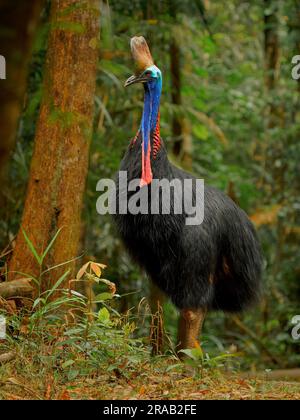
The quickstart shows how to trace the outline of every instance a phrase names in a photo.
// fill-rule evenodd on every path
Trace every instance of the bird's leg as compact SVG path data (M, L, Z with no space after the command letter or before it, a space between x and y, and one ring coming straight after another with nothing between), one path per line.
M198 338L201 333L202 326L204 321L207 310L203 308L204 309L183 309L180 314L179 322L178 337L178 350L185 349L194 348L199 346Z

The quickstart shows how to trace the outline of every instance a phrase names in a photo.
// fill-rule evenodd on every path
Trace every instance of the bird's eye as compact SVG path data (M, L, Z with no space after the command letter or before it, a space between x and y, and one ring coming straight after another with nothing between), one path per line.
M152 75L153 74L149 71L145 72L144 75L145 77L149 77L149 79Z

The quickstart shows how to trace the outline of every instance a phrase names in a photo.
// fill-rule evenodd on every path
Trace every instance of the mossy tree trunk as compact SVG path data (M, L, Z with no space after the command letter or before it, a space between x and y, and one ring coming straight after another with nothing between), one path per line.
M19 117L22 109L23 100L26 87L26 82L28 66L33 41L43 4L44 0L33 0L29 1L17 0L13 1L9 0L0 0L0 24L1 30L0 37L1 47L0 54L5 57L6 67L6 80L1 80L0 97L1 108L0 119L1 134L0 151L0 182L1 186L0 195L0 213L5 205L5 199L7 164L12 151L14 147Z
M54 235L60 229L60 233L45 260L43 269L61 264L75 258L79 252L81 225L81 213L88 166L89 149L92 130L94 97L96 80L96 70L98 57L100 1L95 0L53 0L50 21L50 30L45 70L43 97L37 127L34 150L31 166L28 188L20 230L17 237L14 251L9 267L9 279L16 278L19 271L38 277L40 272L40 267L25 241L22 229L27 234L39 254L43 252ZM51 271L51 276L43 278L42 289L48 289L66 269L74 270L74 261L68 264Z

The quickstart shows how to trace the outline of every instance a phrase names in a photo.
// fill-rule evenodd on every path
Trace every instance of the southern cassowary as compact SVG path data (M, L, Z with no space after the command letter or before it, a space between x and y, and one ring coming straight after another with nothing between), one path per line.
M176 214L171 206L170 214L163 214L160 204L160 214L150 214L150 201L158 198L151 196L150 185L154 179L183 180L195 178L169 162L166 150L160 135L159 108L162 85L162 73L154 64L147 43L143 37L134 37L131 41L131 51L137 67L137 72L126 81L125 86L140 82L144 87L144 106L141 124L138 133L131 142L121 163L120 170L127 174L126 191L122 191L118 180L117 197L126 196L127 201L134 193L127 190L128 182L134 179L140 180L137 190L146 188L149 199L149 214L133 214L120 211L119 205L115 218L120 235L133 259L146 271L154 283L167 295L180 311L179 335L179 348L190 348L195 346L207 311L216 310L235 312L241 311L258 301L261 288L261 276L262 260L260 248L253 226L245 213L228 197L219 190L205 185L204 192L204 219L201 224L189 226L186 222L187 214Z

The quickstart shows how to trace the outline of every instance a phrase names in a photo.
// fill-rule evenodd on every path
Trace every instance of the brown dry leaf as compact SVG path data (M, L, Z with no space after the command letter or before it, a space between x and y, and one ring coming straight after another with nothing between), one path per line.
M21 398L21 396L14 394L4 391L6 396L7 396L7 399L14 400L21 400L25 399L23 395Z
M0 308L4 308L7 313L12 314L16 313L17 312L17 308L16 305L15 300L5 300L4 298L0 297Z
M45 399L48 400L52 399L51 398L51 392L52 386L51 388L51 383L48 383L46 387L45 395Z
M96 276L100 278L101 276L101 269L98 264L97 264L93 262L91 262L91 268L93 272L94 272Z
M115 283L111 282L109 286L110 292L114 295L116 292L116 287Z
M16 301L14 300L7 300L7 304L11 310L12 313L16 313L17 311Z
M85 274L86 270L90 263L91 262L88 262L82 266L78 272L76 276L77 281L78 280L81 279L84 274Z
M102 269L104 269L108 266L107 265L100 263L94 263L97 265Z
M195 397L196 400L198 396L201 395L209 394L211 391L207 389L204 390L200 390L194 393L189 394L189 395L191 398L192 400Z
M139 395L141 396L145 394L146 390L146 387L143 385L142 385L139 391Z
M22 324L24 325L21 325L20 329L20 333L24 335L28 335L29 331L28 325L26 324Z
M63 400L69 400L71 399L68 390L64 389L66 390L63 390L61 394L60 394L58 399Z
M21 334L28 335L29 331L29 318L26 316L25 315L22 321L22 324L20 328L20 330Z
M127 366L128 362L128 360L126 360L120 365L119 366L119 367L121 370L125 368Z

